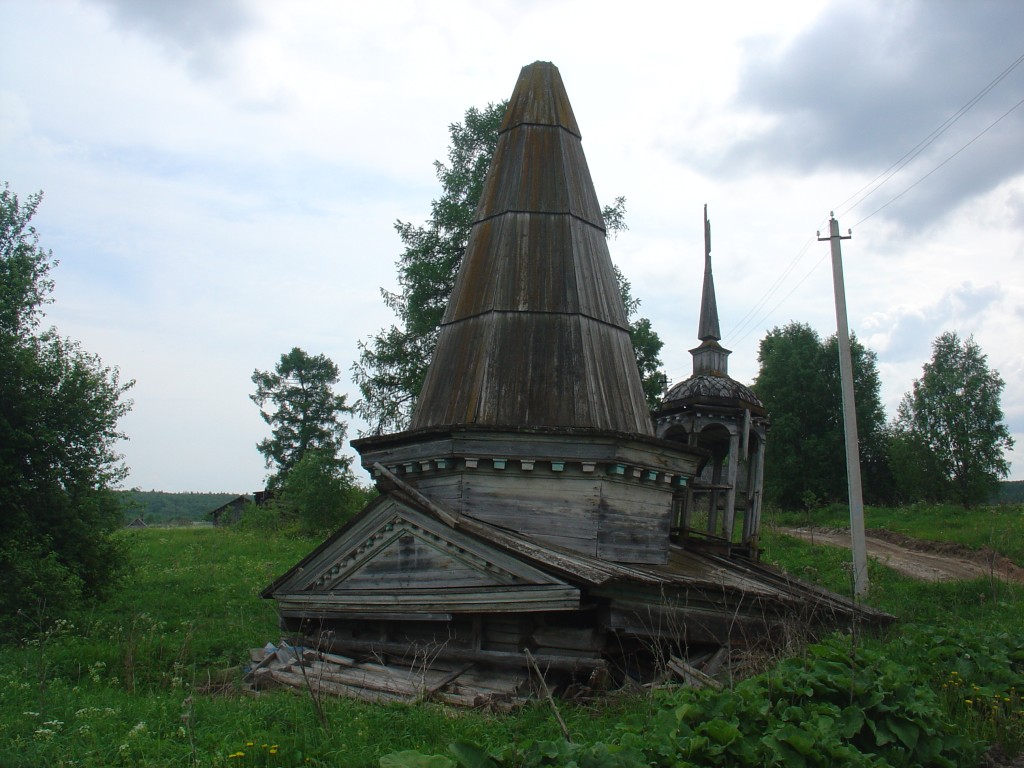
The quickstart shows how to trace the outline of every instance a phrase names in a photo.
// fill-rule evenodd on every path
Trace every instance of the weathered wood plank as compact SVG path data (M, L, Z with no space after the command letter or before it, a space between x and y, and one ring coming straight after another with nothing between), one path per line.
M719 690L723 687L721 683L678 657L671 656L666 666L688 685L695 688L711 688L715 690Z
M465 673L475 666L475 662L469 662L443 676L441 679L433 682L425 688L424 695L428 698L459 678Z
M516 530L555 545L595 555L599 523L593 513L600 499L600 485L598 479L550 478L537 477L527 482L510 482L507 478L482 473L466 477L464 482L463 503L475 518L499 525L507 524L510 516L514 516Z
M326 693L338 695L373 703L391 703L408 701L410 697L379 691L370 691L361 687L304 678L301 673L292 672L281 670L271 670L270 675L273 679L292 688L303 691L308 688L317 693Z
M713 676L719 671L725 662L730 656L730 651L726 646L718 649L704 665L703 670L705 674Z
M592 627L582 628L548 626L535 628L531 635L533 641L539 646L545 646L550 648L595 651L601 650L605 644L605 636Z
M493 664L499 666L525 667L527 663L524 654L484 650L476 650L441 647L428 649L431 656L441 659ZM407 655L416 651L409 644L345 639L338 639L329 643L332 651ZM552 654L535 655L533 656L541 666L570 671L575 669L588 670L607 667L605 660L598 658L578 658Z
M461 589L420 590L408 589L398 592L383 590L339 590L329 593L306 592L276 595L282 615L295 615L293 611L320 612L326 615L344 616L347 612L362 613L377 609L390 613L400 610L430 614L460 612L488 613L523 610L573 610L579 607L579 589L557 585L529 585L522 587L489 587L483 590Z

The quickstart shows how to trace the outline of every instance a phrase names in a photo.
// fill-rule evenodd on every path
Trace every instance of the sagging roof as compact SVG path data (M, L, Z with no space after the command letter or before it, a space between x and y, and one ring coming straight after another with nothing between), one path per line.
M627 319L608 250L601 211L580 142L580 134L558 70L549 62L535 62L522 70L506 113L468 245L411 424L412 429L472 424L507 427L521 426L598 429L643 435L654 435L629 335Z
M750 617L780 615L805 604L833 619L855 614L872 621L887 621L891 617L757 563L672 547L669 562L662 566L634 566L615 563L539 542L528 536L460 514L426 497L388 472L389 492L265 589L261 596L278 600L281 613L305 616L343 616L348 613L435 612L580 609L584 595L671 606L684 613L723 609L753 611ZM425 567L415 574L415 581L395 588L380 583L383 561L405 556L423 560ZM446 583L442 588L434 584L436 577L412 541L420 538ZM465 589L454 589L450 583L452 571L464 572ZM482 586L481 578L495 581Z

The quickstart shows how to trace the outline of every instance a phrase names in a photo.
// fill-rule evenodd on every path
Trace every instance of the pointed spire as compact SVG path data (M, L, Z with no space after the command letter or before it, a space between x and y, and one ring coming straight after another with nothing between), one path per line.
M698 337L701 341L713 340L720 341L721 336L712 270L711 257L711 235L710 224L707 214L707 204L704 204L704 228L705 252L704 273Z
M699 347L690 350L693 360L693 375L707 375L728 376L728 356L731 352L719 344L721 336L711 261L711 235L710 224L707 213L707 204L704 204L704 231L705 249L704 274L698 331L698 337L702 343Z
M607 246L603 220L580 140L579 131L558 70L549 62L537 62L523 68L504 119L471 234L412 421L412 429L473 424L500 427L592 428L652 436L653 429L630 339L628 324Z

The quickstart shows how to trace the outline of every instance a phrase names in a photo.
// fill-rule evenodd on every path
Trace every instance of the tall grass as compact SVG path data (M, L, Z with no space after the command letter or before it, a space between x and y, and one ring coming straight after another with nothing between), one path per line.
M490 751L559 739L560 730L546 706L530 707L508 716L465 711L439 706L381 706L334 699L323 702L330 728L322 729L306 697L287 691L272 691L253 697L239 694L235 686L249 649L279 638L274 604L257 597L260 589L310 551L318 540L205 528L128 530L124 534L135 557L135 573L110 602L86 606L69 621L40 626L31 638L9 638L0 651L0 766L234 766L376 766L383 755L406 750L441 755L453 741L470 741ZM953 670L993 694L1005 683L995 666L965 668L962 657L991 635L1024 637L1024 595L1009 587L994 598L986 582L928 585L906 579L873 562L871 603L902 617L900 627L878 642L886 654L908 666L921 665L937 692ZM576 742L606 742L618 737L621 722L643 722L651 716L651 697L612 696L592 706L562 705L562 713ZM765 537L766 558L801 576L848 593L847 552L829 547L816 547L768 532ZM978 719L960 696L949 699L949 714L980 735L996 721ZM930 658L930 641L908 640L941 636L953 655Z
M159 766L292 765L375 766L382 755L401 749L443 750L449 742L465 738L488 746L531 738L555 738L560 731L545 707L528 708L512 716L495 716L434 706L376 706L337 698L323 702L331 729L326 731L316 722L309 699L289 691L271 691L252 698L234 690L249 649L279 639L275 603L258 598L259 590L313 549L319 540L202 528L125 530L135 558L134 575L113 600L88 607L71 620L40 627L36 636L9 641L0 655L0 766ZM613 728L624 703L611 701L599 711L576 707L565 715L574 732L595 738Z

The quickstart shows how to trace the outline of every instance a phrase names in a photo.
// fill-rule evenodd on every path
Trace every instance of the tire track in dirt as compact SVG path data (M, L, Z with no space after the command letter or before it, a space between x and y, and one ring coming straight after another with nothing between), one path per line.
M866 538L868 556L903 574L916 579L934 582L993 578L1006 582L1024 584L1024 570L1006 558L990 550L976 551L956 545L918 540L883 530L867 531ZM851 545L850 532L839 529L806 527L802 528L777 528L778 532L815 544L827 544L850 549Z

